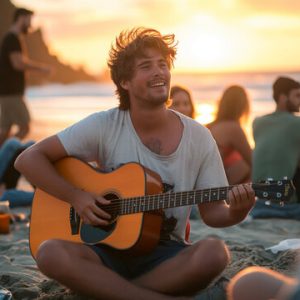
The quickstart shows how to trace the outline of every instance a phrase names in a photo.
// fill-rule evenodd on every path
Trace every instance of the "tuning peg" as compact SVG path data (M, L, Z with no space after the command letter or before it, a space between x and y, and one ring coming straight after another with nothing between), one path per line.
M269 200L265 201L265 205L269 206L270 204L271 206L271 202L272 201Z
M286 180L289 178L286 176L284 176L283 179Z

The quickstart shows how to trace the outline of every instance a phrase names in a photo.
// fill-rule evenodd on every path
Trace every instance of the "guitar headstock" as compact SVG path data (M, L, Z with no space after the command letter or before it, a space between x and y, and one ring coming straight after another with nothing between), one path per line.
M258 183L253 183L252 186L255 192L255 194L259 199L263 199L277 202L282 203L287 202L293 194L295 190L294 184L293 184L292 180L282 179L284 180L269 180L261 181Z

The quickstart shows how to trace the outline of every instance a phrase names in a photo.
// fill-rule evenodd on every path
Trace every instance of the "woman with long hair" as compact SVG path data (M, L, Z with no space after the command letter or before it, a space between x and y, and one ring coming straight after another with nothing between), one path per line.
M248 142L247 138L241 125L243 121L247 120L250 108L248 95L243 87L236 85L234 85L227 88L224 92L219 102L217 111L216 118L213 122L207 125L216 141L223 161L224 167L229 183L230 184L237 184L250 181L252 161L252 150Z

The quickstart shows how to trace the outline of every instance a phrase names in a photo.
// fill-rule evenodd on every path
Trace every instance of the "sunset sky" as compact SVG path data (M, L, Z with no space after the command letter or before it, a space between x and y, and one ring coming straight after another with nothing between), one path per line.
M175 64L175 71L211 72L236 71L249 71L300 70L300 0L294 0L150 0L19 0L12 0L16 6L23 6L35 10L34 27L41 27L46 41L49 45L51 52L59 56L64 62L73 64L77 66L84 66L87 70L96 74L101 72L105 69L110 45L121 30L138 26L153 27L165 34L174 33L179 42L177 58Z

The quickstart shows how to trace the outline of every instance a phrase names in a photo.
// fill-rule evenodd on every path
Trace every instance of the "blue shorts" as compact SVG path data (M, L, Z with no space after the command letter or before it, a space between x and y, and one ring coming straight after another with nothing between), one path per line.
M106 266L117 273L123 277L127 279L132 279L138 277L154 268L166 260L175 256L182 250L190 246L176 241L169 240L167 241L160 241L156 248L150 253L146 255L134 256L130 256L124 252L109 247L104 245L86 245L93 249L101 259L105 266Z

